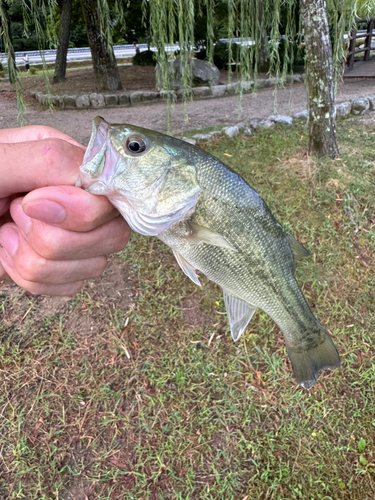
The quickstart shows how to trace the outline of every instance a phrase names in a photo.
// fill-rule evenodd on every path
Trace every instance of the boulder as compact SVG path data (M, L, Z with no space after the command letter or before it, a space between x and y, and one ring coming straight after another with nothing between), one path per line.
M63 107L66 108L75 107L76 105L76 96L72 95L64 95L62 96L63 102Z
M104 96L101 94L95 93L93 93L89 95L91 106L94 108L100 108L104 106Z
M293 120L292 117L284 115L272 115L267 118L272 121L278 123L282 123L290 125L292 125Z
M220 73L217 67L205 61L193 58L188 62L190 63L192 72L192 84L194 87L211 85L215 86L219 84ZM180 63L180 58L176 58L171 64L173 64L174 80L170 87L176 90L182 87ZM156 67L157 76L160 76L160 67L158 64ZM160 78L156 79L160 81Z
M210 87L204 86L200 87L197 87L193 88L193 93L194 97L196 97L200 98L212 96L212 93Z
M105 102L107 106L114 106L118 105L118 95L116 94L107 94L109 95L105 95Z
M239 85L241 85L237 82L235 83L230 83L226 85L226 94L230 95L234 95L238 93L240 89Z
M144 91L142 100L145 101L149 101L158 100L160 96L160 95L158 92Z
M293 117L295 118L299 118L308 119L308 111L306 110L304 110L295 114L294 115Z
M240 132L238 127L236 126L227 126L222 129L222 133L226 135L228 138L232 138L238 135L239 133Z
M119 97L119 105L124 106L130 106L130 98L129 94L120 94Z
M195 139L183 136L182 135L181 140L182 140L190 144L195 145L196 145L196 141Z
M137 104L143 101L143 92L141 91L137 91L130 94L130 101L132 105L135 104Z
M221 134L221 131L211 131L211 132L204 134L195 134L193 137L193 139L198 140L210 140L214 135Z
M220 97L224 95L226 91L226 86L224 85L217 85L215 86L211 86L211 90L213 97Z
M335 106L336 112L336 117L346 117L350 115L351 113L352 106L351 102L344 102Z
M198 140L208 140L212 137L211 136L210 134L202 134L198 133L200 134L196 134L191 138L197 141Z
M352 105L352 109L351 110L352 114L357 115L363 114L365 112L369 109L369 102L368 98L356 98L351 101Z
M269 119L254 119L249 122L249 126L251 129L264 128L269 128L273 126L274 126L274 121L273 121Z
M77 108L82 108L91 106L90 105L90 101L89 96L85 94L86 95L81 95L76 97L75 102Z
M375 111L375 95L370 95L372 96L368 96L369 106L370 110Z
M245 124L246 123L240 122L242 123L237 123L236 126L239 129L240 133L241 133L247 136L251 136L252 135L252 131L250 127Z

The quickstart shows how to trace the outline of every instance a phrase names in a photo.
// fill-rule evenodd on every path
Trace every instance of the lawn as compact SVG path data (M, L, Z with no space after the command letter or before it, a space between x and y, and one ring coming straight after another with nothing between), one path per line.
M302 121L290 127L280 126L231 140L221 137L201 145L240 173L262 195L279 221L310 250L311 256L298 264L297 277L311 307L323 324L331 331L342 359L342 369L323 373L315 387L308 392L294 382L281 333L269 317L258 310L243 337L235 345L231 339L220 289L201 275L202 289L196 287L179 269L170 250L156 239L134 235L122 254L112 257L104 278L87 283L83 291L71 299L32 296L9 282L0 284L0 499L23 498L30 500L178 499L183 500L328 499L369 500L375 498L375 366L373 362L375 339L375 279L374 275L375 225L375 120L369 115L340 122L338 128L341 157L336 160L309 160L306 156L307 130Z

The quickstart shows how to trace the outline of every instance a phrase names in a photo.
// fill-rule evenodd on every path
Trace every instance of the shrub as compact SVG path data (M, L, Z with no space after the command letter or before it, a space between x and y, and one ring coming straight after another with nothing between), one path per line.
M215 43L214 50L214 54L213 61L216 66L221 69L226 67L228 63L229 53L229 44L225 42L219 42L221 41ZM232 57L234 61L238 60L239 54L239 49L240 49L239 45L233 42L232 45ZM201 48L196 54L197 58L202 60L206 59L207 53L205 48Z
M31 75L35 75L37 73L37 69L34 67L30 67L30 70L29 71Z
M156 61L154 57L154 52L150 50L146 50L139 53L132 57L132 63L133 65L144 66L156 66Z

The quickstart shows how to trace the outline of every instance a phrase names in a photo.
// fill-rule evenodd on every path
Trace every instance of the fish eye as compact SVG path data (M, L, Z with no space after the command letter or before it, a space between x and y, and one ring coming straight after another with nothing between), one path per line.
M142 153L146 148L146 144L145 142L142 138L138 137L131 137L127 139L126 144L126 148L130 154L134 154L136 155Z

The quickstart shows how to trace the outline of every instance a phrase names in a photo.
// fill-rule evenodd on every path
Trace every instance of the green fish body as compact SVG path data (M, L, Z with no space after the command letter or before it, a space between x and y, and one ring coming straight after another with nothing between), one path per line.
M268 314L280 328L285 338L287 350L296 380L308 390L315 384L321 369L340 367L339 356L329 334L312 313L295 279L295 260L309 254L307 250L282 228L260 196L241 177L210 154L185 142L160 133L125 124L109 124L99 117L94 120L93 133L81 169L79 185L93 194L105 195L116 207L135 231L148 235L155 235L170 247L184 273L200 286L196 269L222 287L232 336L235 341L241 336L255 311L258 307Z

